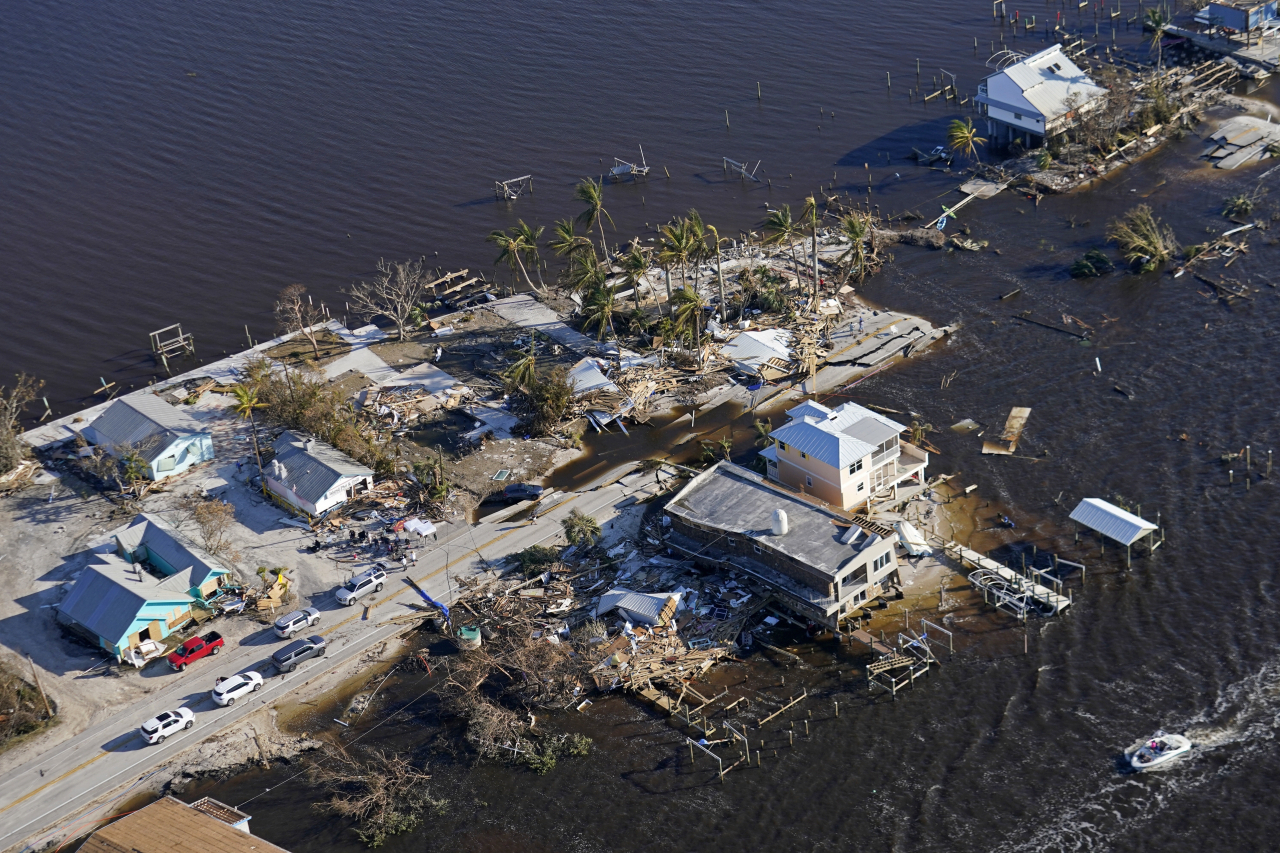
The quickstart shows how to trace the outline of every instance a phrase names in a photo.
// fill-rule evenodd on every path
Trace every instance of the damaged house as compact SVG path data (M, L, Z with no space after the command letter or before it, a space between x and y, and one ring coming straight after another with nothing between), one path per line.
M1099 86L1066 55L1061 45L1056 44L1031 56L1026 56L1009 51L1001 51L987 63L999 69L980 83L975 100L987 121L987 133L993 144L1004 146L1016 141L1026 148L1040 147L1045 140L1061 134L1075 125L1081 115L1102 105L1107 90Z
M870 502L872 498L890 491L896 494L898 486L909 479L923 482L923 473L928 461L928 452L901 440L900 435L907 428L883 415L851 402L832 409L809 401L787 411L789 421L770 433L771 445L761 452L766 461L768 478L815 497L844 511Z
M669 529L665 544L698 562L741 570L766 583L787 608L815 623L835 629L843 619L899 583L895 544L899 538L893 530L859 517L852 518L801 497L747 469L723 461L693 478L665 507L664 523Z
M214 453L211 430L190 416L149 392L123 397L114 401L81 432L85 440L115 456L135 451L145 465L145 477L157 481L183 472L192 466L214 459Z
M219 593L231 571L157 516L143 513L116 536L113 551L95 553L89 565L80 573L57 608L59 619L116 656L123 657L146 641L159 642L191 620L193 608L203 608Z
M287 430L272 444L276 455L264 472L264 482L270 492L291 506L311 516L319 516L372 486L375 472L328 444Z

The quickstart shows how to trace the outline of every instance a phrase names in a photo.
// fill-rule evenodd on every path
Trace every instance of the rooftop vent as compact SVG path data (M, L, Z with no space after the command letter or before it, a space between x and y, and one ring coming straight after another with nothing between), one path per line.
M785 536L789 530L788 518L786 512L780 509L775 509L772 513L772 533L776 536Z

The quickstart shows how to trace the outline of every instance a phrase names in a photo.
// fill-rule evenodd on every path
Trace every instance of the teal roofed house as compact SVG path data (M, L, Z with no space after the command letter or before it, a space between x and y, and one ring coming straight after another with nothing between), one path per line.
M206 552L184 539L178 531L156 516L144 513L137 516L128 528L115 535L115 553L98 554L76 580L58 608L60 618L72 625L119 658L145 640L160 641L192 619L192 609L207 607L206 602L217 593L231 571Z

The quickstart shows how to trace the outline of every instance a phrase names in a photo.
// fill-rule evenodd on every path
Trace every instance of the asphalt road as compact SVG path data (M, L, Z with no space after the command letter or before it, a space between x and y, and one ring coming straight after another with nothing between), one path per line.
M141 702L100 721L0 779L0 850L6 851L55 826L67 824L77 814L122 785L129 783L266 705L278 702L290 691L405 629L404 625L385 621L411 611L404 605L421 601L403 573L392 573L385 591L352 607L325 610L315 632L327 637L327 656L307 661L291 674L275 674L269 655L283 643L270 628L245 638L240 645L192 664L185 673L172 673L157 690ZM653 477L637 474L593 491L551 496L552 507L542 509L538 520L480 523L425 553L407 575L434 599L451 603L458 578L481 574L505 557L561 534L559 520L576 508L604 523L621 509L654 492ZM161 712L186 706L195 712L195 726L166 739L162 745L148 746L137 731L141 723ZM218 707L209 696L216 678L255 669L265 676L264 688L229 707Z

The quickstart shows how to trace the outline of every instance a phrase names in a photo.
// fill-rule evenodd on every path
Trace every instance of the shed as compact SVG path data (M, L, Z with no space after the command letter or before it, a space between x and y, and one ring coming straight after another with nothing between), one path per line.
M616 609L626 618L633 623L649 625L667 624L674 615L679 603L681 593L639 593L623 588L614 588L602 595L594 613L596 617Z
M267 488L284 501L310 515L321 515L371 486L375 472L330 445L287 430L273 444L275 456L264 475Z
M1104 500L1093 498L1085 498L1070 515L1071 519L1121 544L1128 546L1156 530L1156 525Z
M151 393L140 393L117 399L81 432L86 440L117 456L128 450L136 451L147 467L146 476L154 481L181 473L194 465L214 459L214 454L211 431L194 418Z

